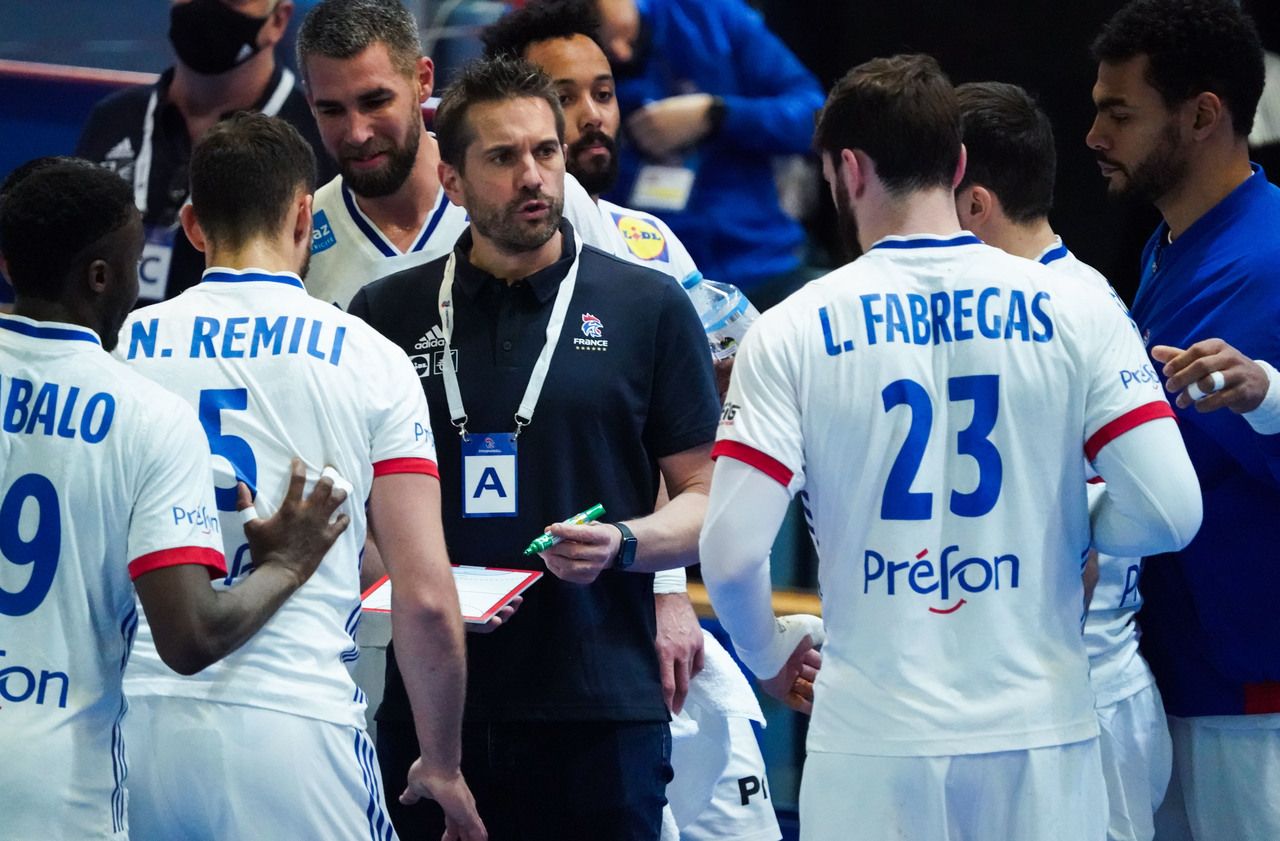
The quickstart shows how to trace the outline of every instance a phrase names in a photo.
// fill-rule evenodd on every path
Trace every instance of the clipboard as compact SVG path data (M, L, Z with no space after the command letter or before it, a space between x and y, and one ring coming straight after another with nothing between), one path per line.
M543 573L538 571L458 565L453 565L452 569L455 585L457 586L462 616L466 623L483 624L493 617L500 609L542 577ZM368 612L390 614L392 586L389 577L385 576L362 594L362 610Z

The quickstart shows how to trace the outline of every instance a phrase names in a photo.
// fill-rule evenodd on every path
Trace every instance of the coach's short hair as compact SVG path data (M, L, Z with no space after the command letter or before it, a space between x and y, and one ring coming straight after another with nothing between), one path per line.
M538 67L521 58L504 55L475 61L466 64L455 80L443 93L433 121L441 160L463 173L466 150L476 136L468 117L468 112L474 105L525 98L542 99L548 103L554 116L557 136L563 144L565 133L565 119L552 79Z
M313 54L335 59L347 59L356 56L375 43L384 43L394 67L403 75L414 76L422 50L417 24L411 12L398 0L324 0L309 11L300 27L297 40L297 62L306 84L308 76L307 61Z
M488 27L482 34L486 57L505 55L522 57L531 44L554 39L565 39L580 35L590 38L603 49L600 39L600 17L593 0L545 0L541 2L533 2L510 12Z
M1150 60L1146 79L1160 94L1166 106L1171 108L1201 93L1210 91L1223 100L1230 112L1235 136L1244 137L1250 133L1265 79L1263 49L1255 25L1236 0L1135 0L1116 12L1093 43L1093 55L1099 61L1118 64L1144 54Z
M80 159L41 159L30 163L7 179L0 203L0 253L4 254L10 280L18 296L57 302L65 294L67 281L75 270L95 259L101 259L109 248L101 241L127 225L137 215L131 187L115 173Z
M198 222L205 235L218 244L233 248L241 247L256 236L273 236L285 222L289 208L300 190L307 193L314 192L316 173L314 152L293 126L282 119L255 112L241 112L214 125L195 146L190 164L191 200Z
M873 59L855 67L836 83L818 117L814 141L817 149L838 159L841 149L861 150L873 160L879 177L889 192L896 194L933 187L951 188L959 159L961 141L958 108L954 89L934 58L920 53Z
M960 189L976 184L985 187L997 196L1006 216L1013 222L1023 224L1047 217L1052 207L1056 165L1056 154L1053 131L1048 117L1025 90L1015 85L997 82L959 84L956 89L960 110L963 141L967 152L965 173Z

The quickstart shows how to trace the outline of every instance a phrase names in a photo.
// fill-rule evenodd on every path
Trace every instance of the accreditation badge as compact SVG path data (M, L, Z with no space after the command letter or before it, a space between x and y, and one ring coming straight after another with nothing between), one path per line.
M139 264L139 300L159 301L165 300L170 267L177 230L177 226L147 225L143 252Z
M673 211L677 212L684 211L688 204L695 180L695 173L692 168L681 166L655 165L651 164L643 166L639 169L629 202L632 206L655 210Z
M517 441L514 433L469 433L461 442L463 485L463 517L512 517L517 515Z

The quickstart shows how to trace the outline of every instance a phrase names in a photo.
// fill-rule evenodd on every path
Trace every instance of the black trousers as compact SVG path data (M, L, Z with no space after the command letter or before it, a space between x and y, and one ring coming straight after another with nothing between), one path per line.
M462 746L462 769L492 841L658 841L666 786L672 777L668 723L559 722L483 723L464 724ZM377 747L390 816L401 841L439 841L444 829L443 813L433 801L424 801L407 808L398 802L409 768L418 755L416 735L410 722L378 721Z

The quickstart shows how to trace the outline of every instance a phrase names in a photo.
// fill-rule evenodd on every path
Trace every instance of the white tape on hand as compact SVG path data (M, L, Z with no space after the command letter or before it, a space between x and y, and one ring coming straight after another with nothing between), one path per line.
M246 525L261 518L255 507L251 504L250 506L238 512L241 518L242 523Z
M320 478L329 478L333 484L334 488L343 490L349 497L353 491L353 486L348 481L344 479L334 467L330 466L326 466L321 473Z
M1198 402L1211 394L1220 390L1225 386L1225 375L1220 371L1213 371L1209 376L1211 382L1211 386L1207 391L1200 388L1198 381L1194 381L1188 385L1186 391L1191 396L1192 400Z

